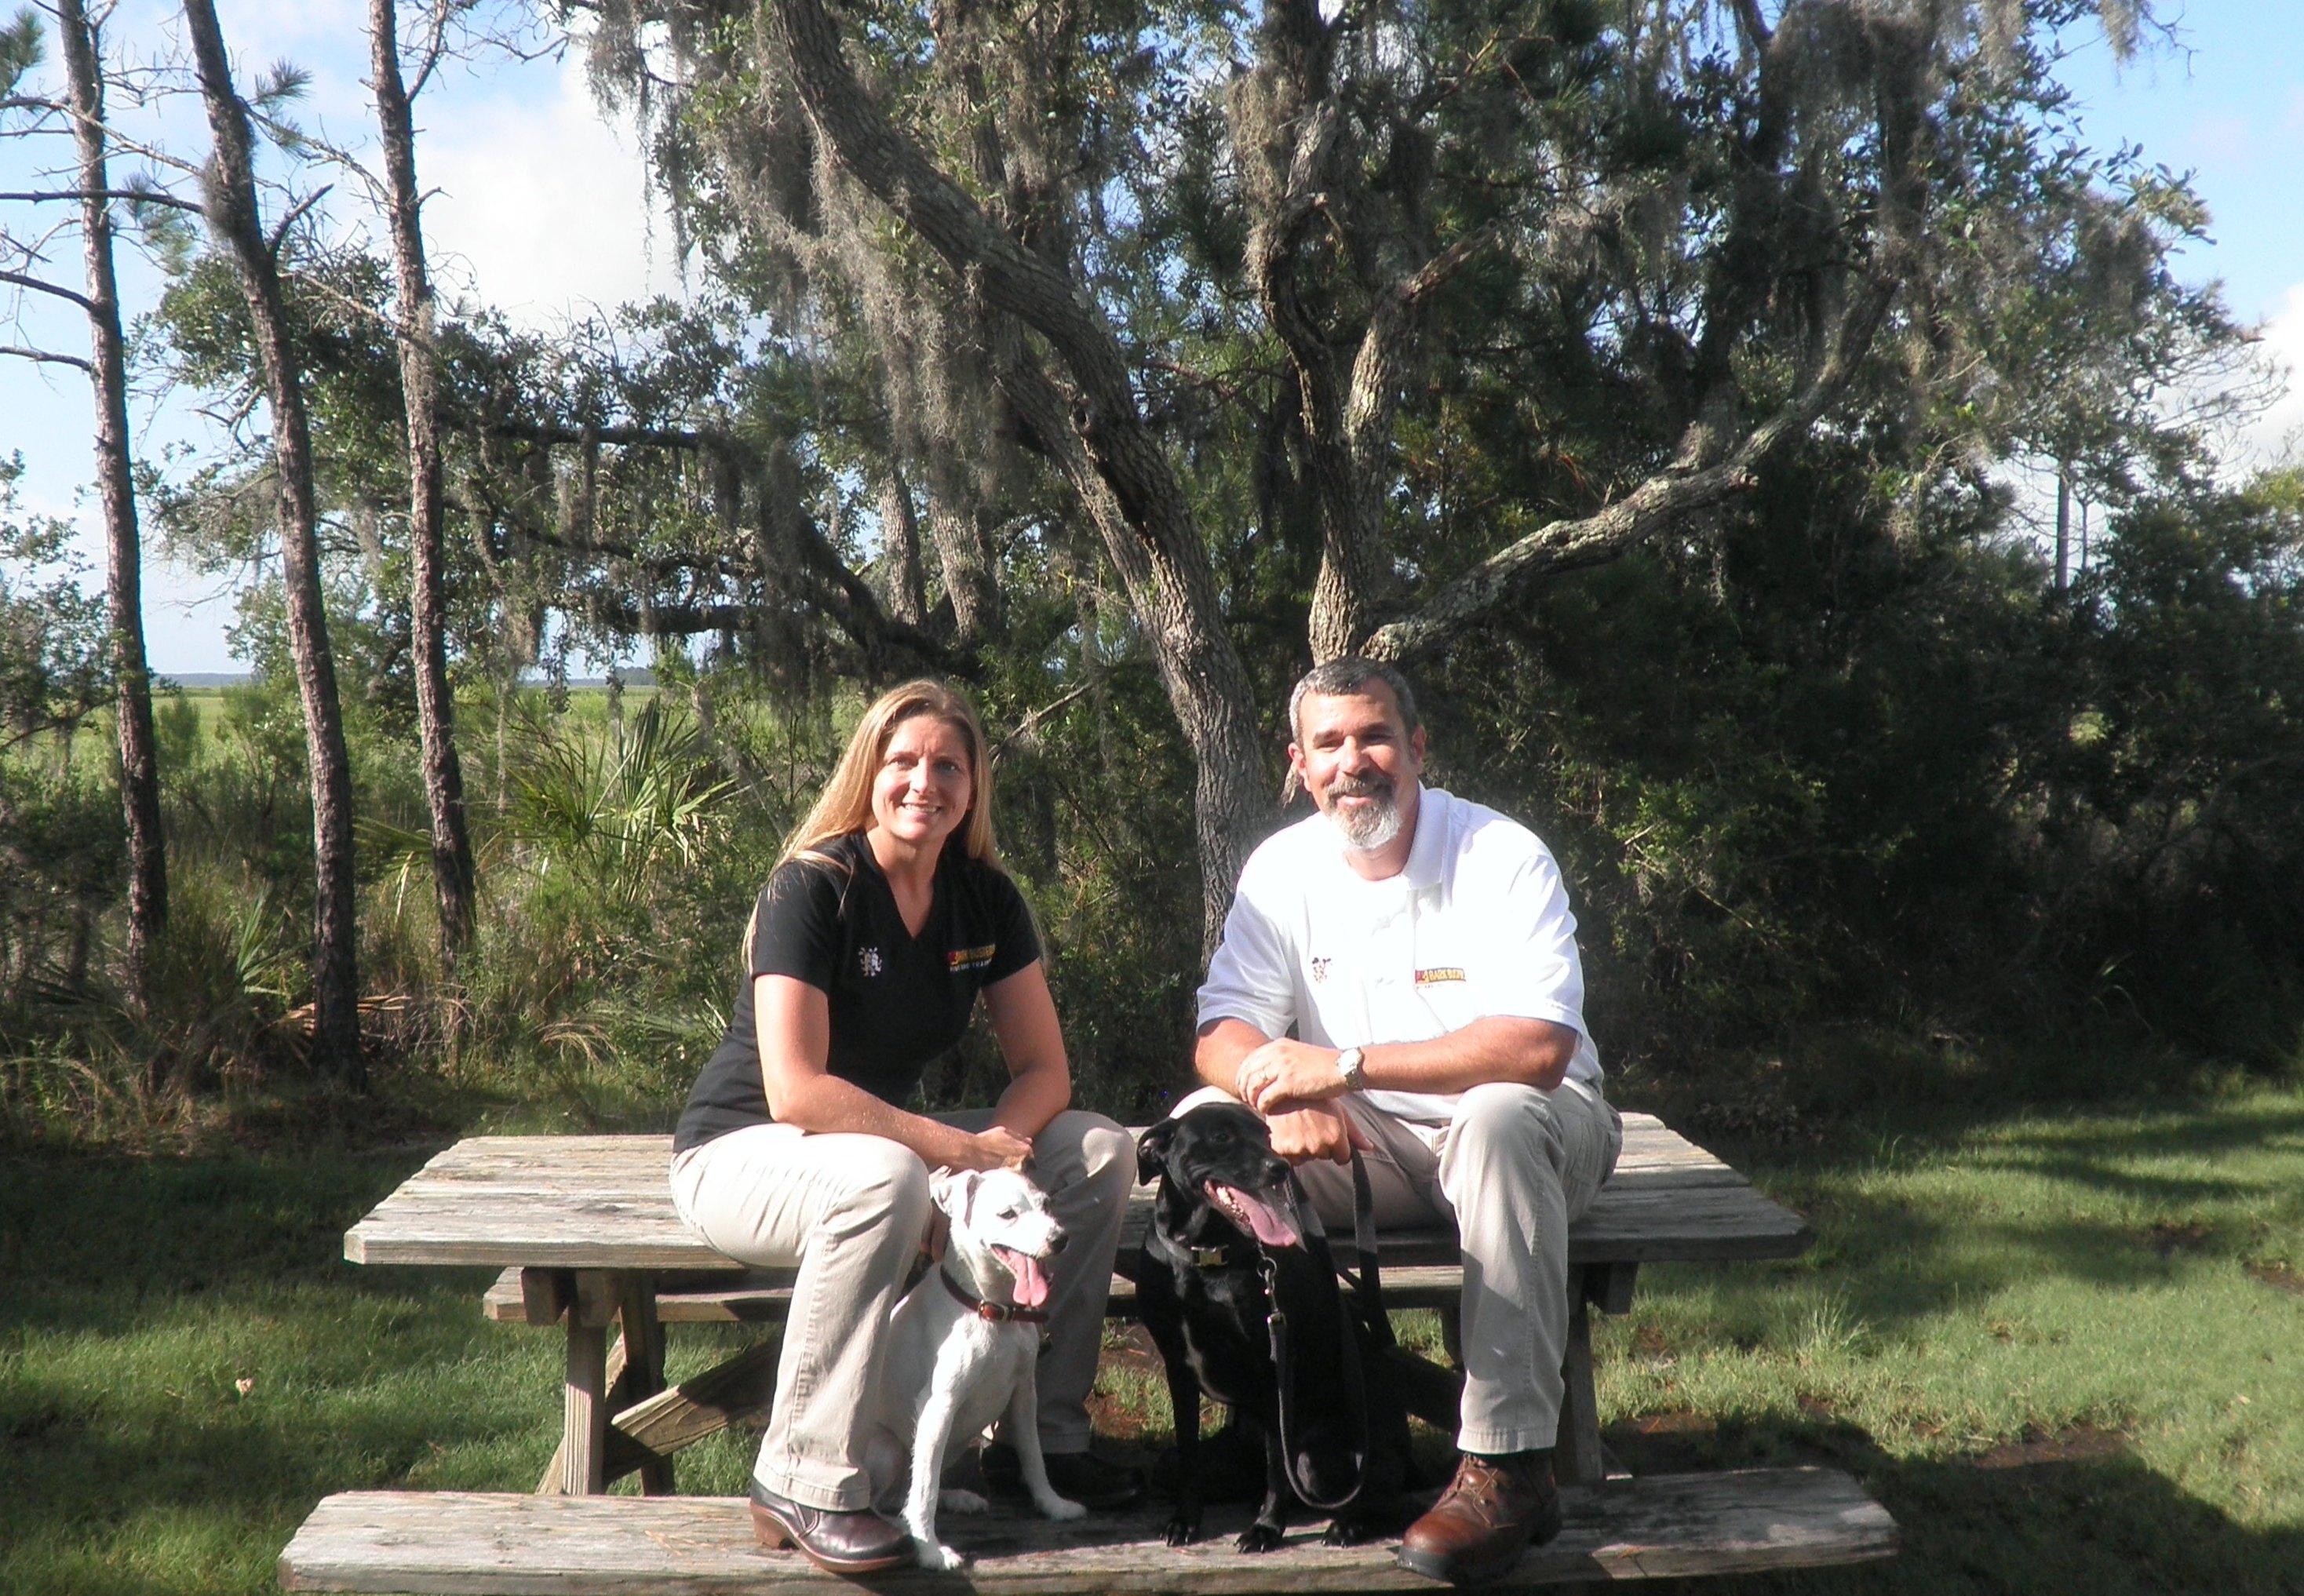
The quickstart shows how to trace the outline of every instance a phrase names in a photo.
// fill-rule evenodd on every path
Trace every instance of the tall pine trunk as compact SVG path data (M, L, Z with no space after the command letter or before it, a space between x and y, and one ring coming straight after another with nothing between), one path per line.
M317 1069L354 1087L366 1083L359 1026L352 789L348 758L322 592L309 427L275 260L259 226L249 117L236 93L212 0L185 0L184 12L215 148L203 181L209 226L235 263L269 395L289 636L306 728L314 824L315 868L313 1062Z
M95 453L106 528L108 625L116 691L122 802L130 855L129 925L125 958L127 982L138 1009L148 1014L155 1001L154 959L167 917L165 853L161 824L157 758L140 604L140 541L131 467L122 325L114 258L104 115L104 89L97 32L80 0L57 0L55 13L66 70L80 195L95 417Z
M384 150L398 306L395 331L402 384L411 480L411 639L424 782L431 822L433 865L443 972L453 977L473 932L475 879L460 764L453 739L453 705L446 664L443 469L436 415L438 376L434 304L424 254L410 104L399 63L394 0L369 0L373 78Z

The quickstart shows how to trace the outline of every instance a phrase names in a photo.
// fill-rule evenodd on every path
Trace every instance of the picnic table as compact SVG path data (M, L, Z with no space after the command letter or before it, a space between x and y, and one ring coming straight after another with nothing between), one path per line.
M613 1480L636 1472L648 1498L671 1491L674 1452L763 1408L770 1395L791 1286L791 1271L750 1271L710 1248L679 1220L668 1197L668 1136L598 1136L469 1137L437 1155L347 1232L344 1255L359 1264L499 1267L482 1309L499 1322L561 1327L564 1337L563 1436L538 1495L597 1498ZM1846 1475L1832 1470L1770 1470L1631 1480L1605 1457L1593 1390L1588 1313L1629 1310L1642 1263L1781 1259L1809 1246L1808 1227L1724 1163L1647 1114L1627 1113L1617 1171L1571 1233L1571 1324L1556 1469L1568 1497L1569 1532L1525 1562L1513 1582L1832 1563L1891 1554L1894 1525ZM826 1578L800 1559L748 1554L749 1531L724 1503L720 1518L690 1499L546 1506L534 1498L369 1491L328 1499L283 1554L282 1577L291 1589L460 1591L693 1589L796 1590ZM1146 1509L1144 1522L1094 1516L1082 1526L1002 1520L969 1575L976 1590L1077 1588L1194 1591L1276 1588L1273 1578L1208 1555L1223 1536L1187 1550L1160 1544L1165 1509ZM1462 1276L1453 1231L1387 1232L1381 1246L1388 1306L1440 1308L1449 1347ZM665 1325L739 1322L761 1327L758 1344L670 1389L662 1376ZM1453 1431L1461 1373L1402 1351L1393 1368L1413 1413ZM1368 1549L1332 1549L1319 1588L1393 1589ZM1131 1268L1150 1211L1151 1186L1133 1193L1119 1265ZM1109 1313L1131 1316L1134 1286L1122 1272L1113 1282ZM543 1559L534 1587L519 1583L522 1559ZM966 1550L969 1524L950 1526Z

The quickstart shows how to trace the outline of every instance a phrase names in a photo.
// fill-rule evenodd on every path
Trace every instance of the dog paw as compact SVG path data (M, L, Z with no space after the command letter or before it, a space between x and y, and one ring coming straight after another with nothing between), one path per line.
M1261 1554L1278 1550L1283 1542L1284 1532L1281 1527L1258 1522L1252 1524L1235 1543L1237 1551L1246 1554Z
M946 1488L940 1490L938 1498L939 1507L942 1511L968 1515L985 1514L990 1510L990 1504L987 1498L974 1491L958 1488Z
M1086 1516L1088 1509L1080 1503L1052 1494L1036 1501L1036 1506L1046 1517L1056 1521L1067 1521L1078 1519Z
M1359 1545L1376 1537L1377 1531L1374 1524L1356 1517L1341 1516L1332 1520L1322 1539L1323 1544L1332 1547L1346 1547Z
M1190 1516L1179 1516L1171 1519L1166 1527L1165 1535L1166 1544L1174 1547L1189 1545L1199 1540L1201 1525L1197 1515Z
M953 1549L929 1539L919 1541L917 1548L917 1560L919 1566L928 1571L946 1572L960 1568L966 1561L963 1556Z

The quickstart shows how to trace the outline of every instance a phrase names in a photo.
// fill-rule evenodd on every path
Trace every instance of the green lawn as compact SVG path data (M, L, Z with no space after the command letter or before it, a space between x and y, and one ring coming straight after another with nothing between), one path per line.
M1813 1217L1820 1243L1806 1258L1770 1266L1648 1271L1634 1313L1600 1328L1600 1396L1613 1446L1638 1470L1820 1459L1857 1472L1902 1524L1903 1556L1876 1567L1739 1581L1741 1590L2304 1592L2304 1091L2266 1092L2147 1115L2012 1120L1835 1155L1748 1161L1766 1186ZM20 1596L64 1592L268 1591L277 1550L319 1495L349 1487L528 1488L556 1440L556 1337L484 1323L476 1307L487 1274L360 1269L339 1261L342 1229L427 1155L416 1148L162 1161L44 1156L0 1162L0 1590ZM746 1448L733 1439L682 1457L683 1490L738 1490ZM720 1337L674 1331L675 1374L714 1359ZM1136 1400L1146 1382L1116 1370L1114 1392Z

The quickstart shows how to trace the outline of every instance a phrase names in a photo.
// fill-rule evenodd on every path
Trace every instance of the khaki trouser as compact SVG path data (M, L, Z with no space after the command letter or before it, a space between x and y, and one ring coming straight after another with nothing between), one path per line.
M1353 1093L1334 1100L1375 1145L1363 1154L1378 1229L1450 1223L1459 1230L1463 1262L1461 1344L1466 1376L1457 1443L1461 1451L1496 1454L1553 1447L1556 1439L1568 1332L1567 1231L1612 1172L1622 1146L1621 1118L1595 1089L1571 1079L1553 1092L1495 1082L1465 1091L1448 1123L1410 1122L1369 1108ZM1296 1167L1325 1227L1340 1237L1352 1234L1354 1197L1350 1166L1316 1160ZM1231 1097L1208 1086L1180 1101L1172 1112Z
M798 1267L770 1419L754 1473L767 1489L802 1504L836 1512L868 1507L873 1488L862 1461L870 1383L878 1377L886 1322L917 1255L930 1217L928 1171L919 1157L893 1141L868 1135L810 1132L771 1123L731 1132L674 1157L669 1179L680 1216L716 1249L753 1267ZM1053 1273L1048 1342L1038 1367L1039 1430L1049 1453L1084 1450L1090 1436L1085 1400L1094 1381L1114 1254L1134 1174L1133 1145L1122 1127L1098 1115L1067 1110L1035 1137L1034 1175L1070 1236L1066 1252ZM936 1116L971 1132L991 1125L992 1110Z

